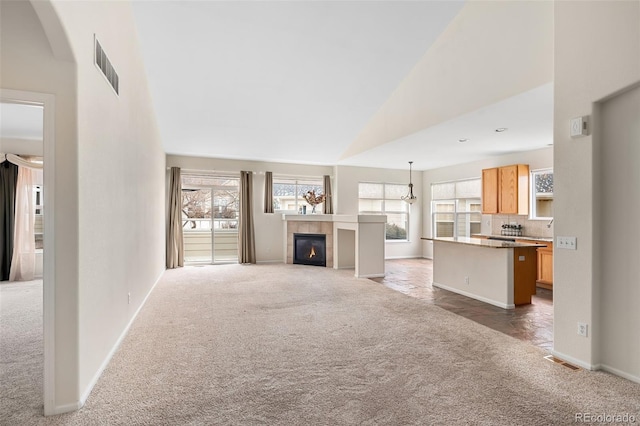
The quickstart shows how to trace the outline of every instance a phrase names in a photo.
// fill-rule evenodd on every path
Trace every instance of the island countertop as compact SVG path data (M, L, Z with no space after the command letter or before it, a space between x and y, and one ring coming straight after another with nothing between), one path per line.
M442 242L462 244L470 245L489 248L514 248L537 247L546 247L542 244L513 242L478 238L460 237L447 237L429 238L423 237L422 240L429 240L437 242Z
M546 237L524 236L509 236L505 235L483 234L474 234L470 237L486 238L507 239L526 240L537 241L552 242L554 241L553 237Z

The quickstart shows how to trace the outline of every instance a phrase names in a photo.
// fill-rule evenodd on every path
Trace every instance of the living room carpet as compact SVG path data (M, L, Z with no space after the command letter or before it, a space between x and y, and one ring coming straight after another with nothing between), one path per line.
M321 425L375 424L398 425L414 424L541 425L574 424L576 413L630 414L640 418L640 385L606 373L571 369L546 361L542 350L444 310L389 289L373 281L353 278L353 272L297 265L267 265L224 265L167 270L81 410L45 420L27 406L23 412L0 414L15 424L203 425L218 424Z

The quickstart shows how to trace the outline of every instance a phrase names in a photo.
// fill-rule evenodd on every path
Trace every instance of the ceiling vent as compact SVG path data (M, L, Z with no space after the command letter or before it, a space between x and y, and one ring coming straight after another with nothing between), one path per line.
M100 69L107 81L113 89L118 96L119 94L119 77L103 49L96 37L95 40L95 62L96 66Z

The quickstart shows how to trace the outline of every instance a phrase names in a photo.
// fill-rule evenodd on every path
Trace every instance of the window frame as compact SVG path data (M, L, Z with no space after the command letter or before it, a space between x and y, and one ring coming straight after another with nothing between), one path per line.
M401 214L406 216L406 239L387 239L387 235L386 228L389 222L385 222L385 242L398 243L404 243L411 242L410 233L410 205L398 198L386 198L386 186L391 186L389 185L406 187L406 184L402 184L390 182L382 182L360 181L358 184L358 210L359 214L386 215L388 220L389 214L397 215ZM365 198L360 196L360 184L377 185L382 185L382 198ZM381 210L380 212L368 210L360 210L360 200L377 200L381 201ZM406 211L387 210L386 201L402 201L406 206Z
M437 221L436 218L438 214L453 214L452 224L453 232L453 238L459 237L459 230L460 216L465 216L465 234L470 237L472 233L471 227L472 223L482 223L481 200L481 177L471 178L431 183L431 238L438 238L437 231L437 223L447 221ZM458 197L455 191L455 184L470 181L477 181L479 184L480 192L477 197L464 198ZM454 198L433 199L434 192L433 188L437 185L443 185L445 184L454 184ZM460 200L475 201L480 208L478 211L472 210L460 210ZM438 203L447 204L452 204L454 207L452 212L436 211L435 207ZM471 222L471 216L478 213L480 216L480 222Z
M549 174L553 175L554 171L552 166L548 168L538 169L530 171L530 185L529 189L530 195L530 213L528 219L531 220L535 220L548 221L553 219L553 216L537 216L537 204L536 191L535 184L536 186L535 177L536 175ZM553 200L553 194L550 199Z
M324 193L324 180L323 176L294 176L278 175L274 174L272 178L273 204L274 203L273 209L274 213L281 214L305 214L300 212L300 208L303 206L310 206L304 199L298 188L304 185L309 185L309 182L317 181L317 184L312 184L321 188L322 193ZM294 193L294 210L288 209L276 208L275 204L277 196L274 188L276 184L291 184L295 186ZM323 203L317 205L316 209L320 209ZM306 214L312 214L309 209ZM322 211L317 211L316 214L322 213Z

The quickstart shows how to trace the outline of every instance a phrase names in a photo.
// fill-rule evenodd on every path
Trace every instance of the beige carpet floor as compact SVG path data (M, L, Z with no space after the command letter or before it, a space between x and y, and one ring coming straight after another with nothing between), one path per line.
M77 412L46 419L30 403L8 412L4 403L0 410L1 424L114 425L189 425L236 424L296 425L404 424L545 425L573 424L576 413L630 414L640 418L640 385L602 372L577 371L546 361L542 350L417 299L398 293L370 280L353 278L352 272L294 265L223 265L167 271L92 392L85 406ZM2 383L3 400L7 384Z

